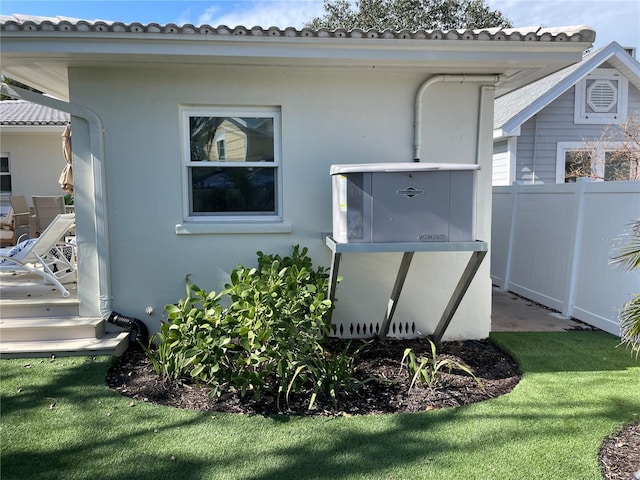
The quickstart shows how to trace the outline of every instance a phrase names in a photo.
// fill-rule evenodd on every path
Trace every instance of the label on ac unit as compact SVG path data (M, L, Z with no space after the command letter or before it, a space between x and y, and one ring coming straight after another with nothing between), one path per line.
M340 175L338 176L339 190L339 209L342 213L347 211L347 180L346 176Z
M426 194L424 189L417 188L413 186L410 186L396 191L397 196L398 195L405 196L409 198L412 198L416 196L422 195Z
M418 236L418 240L423 241L447 241L449 237L445 234L423 234Z

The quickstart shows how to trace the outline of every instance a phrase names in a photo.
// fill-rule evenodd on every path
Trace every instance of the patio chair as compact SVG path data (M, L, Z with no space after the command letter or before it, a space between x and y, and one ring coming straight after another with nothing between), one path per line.
M10 206L9 210L5 216L0 217L0 246L15 245L16 243L16 235L15 220L13 214L13 210Z
M55 219L57 215L66 213L65 209L64 198L61 196L32 196L35 216L35 233L38 235L45 230L50 223Z
M24 196L20 195L12 195L10 198L11 207L13 211L14 225L16 233L16 238L19 239L22 235L27 234L27 238L33 236L31 225L32 220L32 214ZM23 233L18 233L23 229Z
M61 293L63 297L68 297L70 294L63 284L74 280L76 276L76 270L71 261L72 257L72 248L65 248L63 241L65 234L75 226L75 214L59 214L42 233L39 237L22 242L13 247L0 250L0 271L17 273L28 272L36 274L42 277L46 283L53 284Z

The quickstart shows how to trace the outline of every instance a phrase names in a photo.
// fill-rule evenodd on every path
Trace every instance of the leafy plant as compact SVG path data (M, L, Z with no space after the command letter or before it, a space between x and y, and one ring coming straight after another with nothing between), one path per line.
M227 351L230 339L220 334L222 330L221 326L222 308L219 303L220 297L213 292L207 293L191 283L187 277L186 284L187 298L179 301L176 305L165 306L169 321L163 323L159 332L152 337L156 347L154 351L147 351L157 373L164 378L176 380L188 376L209 384L216 390L218 386L225 383L224 368L228 363Z
M462 371L473 377L480 387L483 387L482 383L474 374L470 368L458 361L448 358L438 359L435 342L428 339L430 345L431 353L430 357L417 358L415 354L411 348L405 349L401 362L401 369L405 367L411 379L409 390L411 390L416 383L426 385L432 388L436 385L441 376L443 368L448 368L448 374L455 368Z
M148 353L158 374L168 379L189 378L208 385L217 396L225 389L236 391L243 396L250 392L255 400L277 397L278 403L283 393L299 392L310 386L315 390L310 402L312 409L318 391L326 391L335 402L337 390L351 388L353 377L353 359L345 353L330 359L322 344L331 329L327 318L331 303L327 298L328 280L327 268L322 267L314 268L308 255L308 249L295 245L291 256L267 255L258 251L258 267L250 268L239 265L231 272L230 281L220 293L205 291L187 281L187 297L176 304L165 306L168 318L154 338L156 349Z

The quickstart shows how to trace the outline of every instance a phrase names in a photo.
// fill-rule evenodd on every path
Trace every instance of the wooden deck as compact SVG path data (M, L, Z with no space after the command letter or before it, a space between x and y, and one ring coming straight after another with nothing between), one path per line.
M56 303L62 299L66 303L78 301L77 283L64 284L66 289L70 292L70 296L65 299L54 286L45 284L42 277L27 272L16 274L8 272L0 272L0 307L7 302L47 302Z
M77 283L65 284L65 288L70 292L70 297L63 297L58 289L44 283L42 277L29 273L14 274L6 272L0 272L0 357L6 358L17 357L38 357L78 355L121 355L126 349L129 343L129 334L125 331L106 331L105 321L98 317L80 317Z

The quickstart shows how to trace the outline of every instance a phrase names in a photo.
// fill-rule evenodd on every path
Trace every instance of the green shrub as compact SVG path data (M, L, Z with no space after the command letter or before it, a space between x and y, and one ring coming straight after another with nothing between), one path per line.
M259 251L257 268L249 268L239 265L231 272L230 281L220 293L208 293L187 281L187 298L165 308L168 318L154 338L156 349L149 354L157 373L165 378L176 379L188 377L211 387L214 395L228 389L239 392L243 396L250 392L255 400L277 397L278 402L283 393L299 392L311 386L315 390L309 404L311 409L318 391L325 391L336 402L336 392L353 384L353 366L345 351L342 356L330 359L322 344L330 330L327 318L331 303L327 298L328 280L327 269L323 267L313 268L307 249L294 246L292 256L267 255ZM224 309L221 303L230 305Z
M431 350L431 356L423 357L418 359L413 351L409 348L405 349L401 362L401 368L405 367L411 379L409 390L411 390L416 383L426 385L432 388L436 385L441 376L443 368L447 367L450 374L453 368L460 370L472 376L477 383L482 387L482 383L473 373L471 369L462 363L449 358L445 358L438 360L438 356L436 350L436 346L432 340L428 339Z

